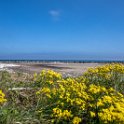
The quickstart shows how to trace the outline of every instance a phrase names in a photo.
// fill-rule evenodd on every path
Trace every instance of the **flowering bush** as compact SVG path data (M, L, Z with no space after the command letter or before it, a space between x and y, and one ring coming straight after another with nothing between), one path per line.
M39 74L34 74L34 79L27 83L22 81L22 84L14 82L15 83L10 83L2 82L2 90L3 88L7 95L7 104L2 105L6 101L5 94L0 89L0 124L19 123L38 123L49 124L53 123L64 124L103 124L107 123L112 124L123 124L124 122L124 68L123 64L109 64L101 66L95 68L91 68L81 76L76 78L63 78L61 74L58 73L51 70L44 70ZM24 89L15 90L17 86L23 87Z
M62 78L59 73L54 72L50 73L52 76L52 73L56 74L57 78L56 79L49 75L51 77L50 80L53 83L49 83L49 80L44 82L42 79L43 84L41 89L38 91L36 93L38 97L38 107L39 115L41 111L45 116L45 118L51 119L51 122L56 123L71 123L76 124L83 123L96 124L101 123L99 124L108 123L116 124L120 123L124 123L124 96L120 93L111 87L109 85L108 89L106 85L106 87L99 82L107 79L103 76L102 75L101 77L102 73L109 74L109 73L113 75L117 72L120 74L123 74L123 69L121 69L121 65L115 65L113 64L112 66L108 65L101 67L95 68L95 71L91 70L84 74L86 75L80 79L82 80L78 80L73 78L62 79ZM94 74L98 79L98 82L94 82L97 81L97 80L93 80L93 82L88 84L87 81L87 76L91 74ZM88 81L92 81L89 76ZM97 72L96 73L96 69L101 70ZM109 69L103 69L107 67L109 67ZM111 68L111 72L113 73L110 73L110 66ZM48 73L45 72L46 77ZM91 75L91 78L93 78L93 75ZM99 74L98 72L100 72L100 76Z
M113 87L116 90L122 93L124 93L124 89L123 91L124 87L124 65L122 64L116 64L112 63L114 64L108 64L101 66L99 66L95 68L89 68L87 72L84 73L83 77L86 76L84 77L88 80L89 84L93 84L92 83L104 86L107 88L109 87Z

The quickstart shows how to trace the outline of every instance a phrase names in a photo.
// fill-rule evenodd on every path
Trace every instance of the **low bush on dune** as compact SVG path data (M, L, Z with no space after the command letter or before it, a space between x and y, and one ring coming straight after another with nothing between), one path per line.
M63 78L61 74L58 73L51 70L46 70L48 71L43 70L40 74L34 74L34 80L28 83L28 85L21 85L23 86L27 86L31 89L13 90L8 90L9 88L5 90L5 94L0 90L0 124L42 124L40 123L46 124L50 123L65 124L106 124L104 123L111 124L124 124L124 65L120 64L108 64L99 67L87 69L89 70L81 76L76 78L67 77L69 78Z
M107 88L112 87L117 91L122 92L120 93L124 93L124 65L122 64L108 64L94 68L87 69L89 70L83 74L85 75L83 75L87 80L88 78L89 84L93 84L105 86Z

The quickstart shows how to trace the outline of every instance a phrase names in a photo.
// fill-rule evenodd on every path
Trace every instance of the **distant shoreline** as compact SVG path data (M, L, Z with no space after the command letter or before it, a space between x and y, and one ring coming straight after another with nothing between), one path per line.
M52 63L50 62L58 63L62 63L60 62L65 63L124 63L124 60L51 60L53 59L49 60L29 60L27 59L28 60L25 59L20 60L22 59L19 60L16 60L12 59L14 60L0 60L0 62L11 63L11 62L14 63L24 63L22 62L26 63L24 62L29 63L42 63L40 62L45 63Z

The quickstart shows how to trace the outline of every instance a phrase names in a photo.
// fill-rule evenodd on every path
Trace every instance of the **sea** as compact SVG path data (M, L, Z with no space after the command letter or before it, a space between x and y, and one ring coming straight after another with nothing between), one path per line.
M71 63L124 63L124 56L112 56L108 55L110 56L104 55L106 56L102 55L91 55L87 54L87 55L71 53L69 54L63 53L65 54L61 53L63 54L57 53L44 53L40 54L8 54L6 55L0 54L0 62L9 63L9 62L12 63L31 62L38 63L43 62L41 63L45 62L49 63L51 62L58 63L56 62Z
M10 59L6 60L8 59L4 60L0 60L1 63L4 63L2 62L7 63L124 63L124 60L51 60L53 59L47 60L35 60L33 59L34 60L29 59L31 60L27 59L17 60L18 59L12 60L8 60Z

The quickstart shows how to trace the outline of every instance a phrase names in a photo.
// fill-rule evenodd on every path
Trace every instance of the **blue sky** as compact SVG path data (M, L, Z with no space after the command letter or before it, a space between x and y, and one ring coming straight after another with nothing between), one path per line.
M51 53L56 54L56 53L65 54L69 56L74 55L96 57L108 57L119 58L123 59L124 55L124 0L0 0L0 55L10 55L34 54L47 54Z

